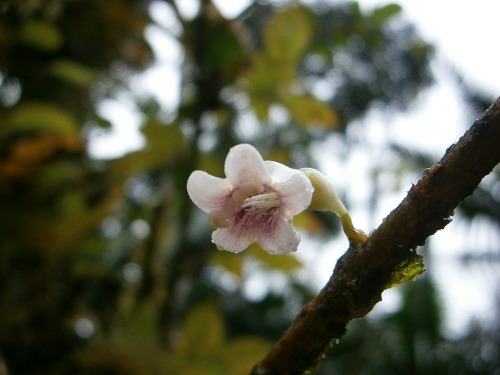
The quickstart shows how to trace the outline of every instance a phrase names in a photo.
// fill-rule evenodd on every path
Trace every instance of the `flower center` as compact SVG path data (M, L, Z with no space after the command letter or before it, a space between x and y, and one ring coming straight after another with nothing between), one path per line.
M241 209L248 209L252 211L259 210L263 210L271 208L280 206L280 201L278 195L274 192L267 192L252 196L244 200L243 204L241 205Z
M233 194L224 209L214 212L210 216L210 220L212 224L220 228L224 228L229 227L231 217L239 212L244 212L245 214L254 215L269 209L278 208L280 205L280 201L278 195L274 192L266 192L259 194L253 195L247 198L243 195L246 193L252 193L251 189L245 188L247 189L237 189Z
M235 213L232 217L233 232L240 238L255 239L258 233L269 235L273 232L276 224L280 216L280 209L281 203L278 195L274 192L266 192L251 196L245 199L241 205L239 211Z

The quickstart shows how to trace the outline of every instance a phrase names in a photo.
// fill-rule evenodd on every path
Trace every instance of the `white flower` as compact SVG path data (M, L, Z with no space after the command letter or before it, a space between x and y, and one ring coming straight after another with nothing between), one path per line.
M212 234L212 239L219 249L238 253L247 248L250 244L258 242L263 249L272 254L281 254L296 251L301 238L292 225L292 217L309 207L314 189L310 181L304 173L273 161L264 161L258 151L250 144L240 144L230 149L225 161L224 170L227 178L219 178L202 171L194 171L190 176L187 183L187 191L192 201L201 209L209 214L211 223L219 228Z

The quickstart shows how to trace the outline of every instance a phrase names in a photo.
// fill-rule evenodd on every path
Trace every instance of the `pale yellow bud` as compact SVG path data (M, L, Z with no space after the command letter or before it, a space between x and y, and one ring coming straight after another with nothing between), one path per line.
M305 173L311 182L314 190L311 202L308 208L312 210L321 211L331 211L340 217L348 212L340 199L334 187L333 182L317 170L310 168L302 168L301 171Z
M310 168L304 168L300 170L305 173L314 188L312 199L308 209L319 211L330 211L336 214L340 218L343 230L349 240L350 243L360 243L366 241L367 235L353 226L352 221L348 212L339 197L334 187L333 182L317 170Z

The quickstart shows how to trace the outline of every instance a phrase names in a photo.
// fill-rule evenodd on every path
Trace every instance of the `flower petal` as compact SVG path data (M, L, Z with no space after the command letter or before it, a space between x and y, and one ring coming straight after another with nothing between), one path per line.
M231 185L227 179L219 178L202 171L197 170L197 171L192 172L187 181L187 191L192 201L202 210L209 213L223 209L232 189Z
M311 202L312 196L314 190L310 181L304 172L290 168L282 164L272 161L265 161L265 164L273 180L272 187L274 191L278 194L284 207L285 213L289 218L301 212L307 208Z
M269 235L263 235L259 237L258 242L262 248L271 254L285 254L291 252L295 252L300 242L300 236L294 229L292 223L283 218L273 227L274 231Z
M289 180L298 170L289 167L283 164L273 161L266 160L264 163L268 172L272 178L273 182L285 182Z
M231 148L226 158L224 168L226 176L229 182L234 186L254 185L255 186L269 185L271 182L271 178L268 173L263 160L258 151L252 146L248 144L240 144Z
M220 228L212 233L212 240L220 250L224 250L236 253L242 252L244 250L250 245L257 241L254 239L246 236L242 236L231 228Z

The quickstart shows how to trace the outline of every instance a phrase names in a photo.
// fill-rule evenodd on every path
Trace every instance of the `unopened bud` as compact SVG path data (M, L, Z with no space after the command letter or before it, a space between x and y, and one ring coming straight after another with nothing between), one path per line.
M311 182L314 190L311 202L307 209L319 211L330 211L336 214L340 218L343 230L347 237L350 243L360 243L366 241L367 235L353 226L351 218L347 210L340 199L334 187L333 182L317 170L310 168L304 168L300 171L304 172Z
M314 190L311 202L308 208L312 210L321 211L330 211L334 213L339 217L340 217L348 212L339 197L331 180L315 169L309 168L302 168L301 171L305 173L311 182Z

